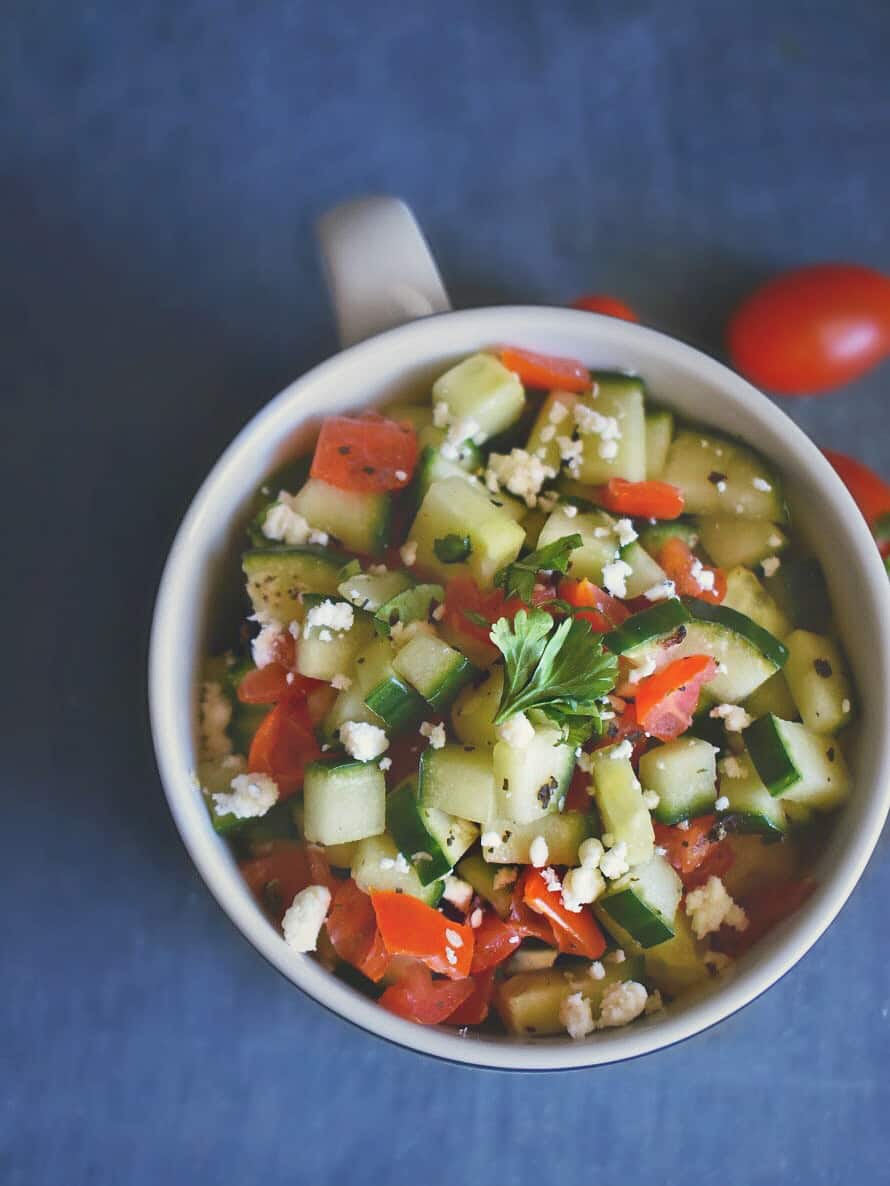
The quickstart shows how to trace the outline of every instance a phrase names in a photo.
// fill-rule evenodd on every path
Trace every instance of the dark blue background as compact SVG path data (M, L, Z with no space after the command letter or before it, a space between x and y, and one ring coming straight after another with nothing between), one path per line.
M721 325L736 298L765 274L803 261L844 257L890 269L887 228L890 12L884 0L781 0L733 5L691 0L553 3L262 3L231 0L13 2L4 5L0 60L6 103L0 135L6 594L5 778L0 1035L0 1180L7 1186L80 1186L87 1183L557 1183L873 1183L886 1178L888 1087L887 841L832 931L783 983L737 1018L679 1048L624 1066L552 1077L500 1076L435 1064L376 1042L326 1014L275 975L234 933L193 872L172 828L153 766L144 704L144 661L150 609L165 550L198 480L233 434L279 387L337 348L310 236L313 219L327 204L363 191L399 192L417 209L457 306L505 301L561 303L585 288L622 294L652 323L719 354ZM790 407L810 432L890 471L885 368L843 393Z

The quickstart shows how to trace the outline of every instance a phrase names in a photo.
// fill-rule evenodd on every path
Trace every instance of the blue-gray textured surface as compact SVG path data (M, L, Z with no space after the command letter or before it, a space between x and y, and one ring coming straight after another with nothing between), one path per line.
M235 934L193 873L164 806L151 755L143 693L147 622L164 552L198 479L241 424L289 379L336 349L309 228L325 205L360 191L398 191L416 207L458 306L512 300L560 303L585 288L623 294L653 323L719 354L721 324L739 294L776 268L822 258L849 258L890 268L887 223L890 13L884 0L791 0L741 5L633 0L622 3L253 3L223 0L75 4L12 0L4 6L2 160L4 441L7 662L0 1050L0 1180L7 1186L180 1183L556 1183L871 1183L886 1180L890 982L886 954L890 870L886 840L840 920L791 976L738 1017L679 1048L621 1067L554 1077L498 1076L433 1063L381 1044L332 1018L277 977ZM790 408L813 434L890 471L884 368L846 392Z

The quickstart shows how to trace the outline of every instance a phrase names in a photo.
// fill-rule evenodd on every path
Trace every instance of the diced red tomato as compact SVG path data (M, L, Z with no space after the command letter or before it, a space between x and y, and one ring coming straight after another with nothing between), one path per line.
M728 839L722 839L714 842L711 848L699 866L684 882L687 889L693 889L703 885L713 876L720 878L731 868L734 862L734 852Z
M682 514L684 507L684 496L676 486L660 481L631 482L620 478L613 478L601 486L594 488L593 497L598 504L608 510L624 516L671 520Z
M455 979L465 978L469 975L474 953L474 932L470 927L450 920L436 910L410 895L380 891L371 893L371 900L384 944L391 955L406 955L421 960L432 970Z
M402 489L409 484L417 462L418 446L416 434L410 425L378 417L360 417L330 416L323 421L310 470L311 476L343 489L360 492L382 492Z
M582 770L580 766L576 766L566 795L565 810L585 813L590 810L591 800L588 789L591 783L591 778L590 774Z
M265 908L279 920L292 903L295 895L312 883L306 851L302 845L283 840L269 842L263 855L240 863L241 872L250 889Z
M602 737L591 748L596 749L619 743L627 738L632 744L631 762L636 769L640 757L650 744L644 731L638 722L634 702L627 702L621 712L617 713L615 717L605 722L605 726Z
M545 917L532 910L525 902L523 896L524 889L523 878L519 877L515 883L512 895L508 922L515 932L521 938L535 938L552 947L557 946L553 928Z
M438 1024L450 1018L476 991L476 983L470 977L460 980L434 979L427 968L421 963L415 963L406 967L397 983L388 987L380 997L378 1003L387 1010L403 1018L421 1024Z
M446 586L445 607L445 621L454 629L460 632L481 646L488 648L493 656L497 651L489 639L490 625L503 616L512 618L523 606L517 597L507 601L502 590L498 588L482 592L470 577L458 576L451 579ZM484 619L485 625L474 619Z
M572 308L583 310L633 322L638 323L640 317L626 303L618 298L606 295L594 294L577 297L570 303Z
M379 981L386 970L390 958L378 930L374 910L369 896L358 888L354 881L350 878L337 883L333 893L331 906L326 922L328 935L339 958L352 965L374 982Z
M748 927L742 932L724 926L712 940L713 946L731 956L738 957L748 950L772 928L799 908L815 889L816 883L810 879L789 881L760 887L740 901L748 917Z
M726 593L726 578L721 569L707 566L698 561L685 541L677 537L673 537L665 541L658 553L657 560L669 579L675 583L677 593L682 596L688 596L716 604L722 603ZM713 588L704 588L695 573L713 573Z
M510 924L504 921L492 910L486 910L479 928L474 928L474 950L471 970L473 974L484 972L502 962L512 954L520 944L521 938Z
M476 1025L484 1021L488 1016L494 984L494 969L471 976L468 981L474 985L473 993L447 1018L448 1024L459 1026ZM455 982L461 984L466 982Z
M264 667L251 670L242 678L236 693L241 703L256 704L276 703L283 700L297 700L304 699L314 690L326 686L320 681L299 675L278 663L273 663Z
M288 700L278 704L261 722L251 743L248 761L250 772L269 774L276 782L282 799L294 794L302 787L305 768L310 762L318 759L321 754L305 704L301 702Z
M501 352L501 360L504 366L518 375L522 383L528 387L545 390L556 389L572 392L588 391L593 383L587 367L577 360L541 354L512 347L505 347Z
M710 875L721 876L731 866L733 858L731 847L727 840L718 840L712 837L716 816L710 814L690 819L688 829L654 822L655 843L666 850L666 858L679 874L686 888L691 889L706 882Z
M675 739L689 728L702 686L717 674L717 665L711 657L703 655L690 655L673 661L665 667L644 679L637 685L636 704L636 718L646 734L663 741Z
M623 604L585 578L580 580L567 578L560 581L558 588L558 597L574 607L591 607L583 610L574 615L589 621L595 632L607 632L628 618L630 613Z
M568 911L562 903L561 893L549 890L540 869L528 868L523 878L523 900L530 909L547 917L551 924L559 949L564 952L595 959L605 951L606 944L605 939L590 910L586 908L577 913Z
M332 873L330 864L323 848L314 844L307 844L307 859L313 884L326 886L333 893L340 883L339 879Z

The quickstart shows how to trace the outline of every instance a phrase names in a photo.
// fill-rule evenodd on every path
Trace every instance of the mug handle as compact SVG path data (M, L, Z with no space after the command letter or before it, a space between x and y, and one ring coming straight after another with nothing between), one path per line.
M345 347L416 318L451 310L450 302L431 252L409 207L402 201L389 195L354 199L331 208L318 219L316 230L326 282L334 309L341 346Z

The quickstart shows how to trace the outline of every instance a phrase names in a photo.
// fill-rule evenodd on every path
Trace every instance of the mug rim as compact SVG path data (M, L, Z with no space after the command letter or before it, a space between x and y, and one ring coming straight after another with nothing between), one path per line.
M203 881L241 934L285 977L325 1008L370 1033L408 1049L452 1062L492 1069L533 1071L581 1068L622 1061L672 1046L716 1025L752 1002L792 969L832 923L857 884L876 845L890 804L890 737L875 738L877 773L864 808L867 817L859 833L847 846L843 861L823 880L807 903L758 944L764 951L748 957L744 971L722 982L706 996L620 1030L598 1032L591 1040L576 1043L563 1036L525 1041L421 1026L391 1015L309 957L292 952L252 900L246 900L242 880L223 855L225 841L216 835L185 771L182 717L191 715L191 705L171 702L172 674L182 642L176 631L176 608L193 592L199 569L188 572L195 525L212 505L217 485L250 442L264 434L280 436L316 413L290 413L301 394L366 355L434 335L443 321L467 323L477 334L487 323L535 321L542 333L552 318L577 331L606 328L612 345L645 343L692 369L732 403L744 401L781 436L783 450L805 456L821 491L850 520L844 544L866 572L865 588L859 591L876 605L887 581L868 527L840 479L809 437L778 407L729 367L678 339L650 328L583 311L551 306L503 305L443 312L396 327L343 350L297 377L250 418L207 473L182 519L166 561L155 601L149 652L149 702L154 749L165 795L181 838ZM885 691L890 645L882 648ZM419 354L433 354L432 340Z

